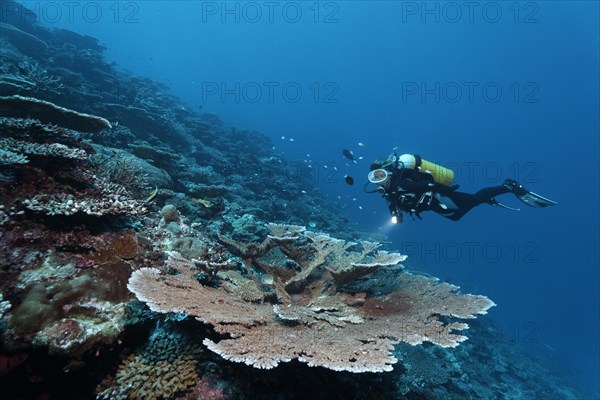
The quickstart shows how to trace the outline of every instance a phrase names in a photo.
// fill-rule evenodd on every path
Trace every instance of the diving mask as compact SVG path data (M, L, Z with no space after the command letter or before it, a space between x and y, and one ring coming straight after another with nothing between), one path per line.
M376 169L369 172L368 177L369 182L376 184L380 184L387 180L388 178L392 173L384 169Z

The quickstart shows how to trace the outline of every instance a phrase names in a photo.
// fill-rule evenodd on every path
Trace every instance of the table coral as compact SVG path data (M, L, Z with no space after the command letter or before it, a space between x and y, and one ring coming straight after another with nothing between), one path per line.
M467 323L446 321L440 317L467 319L486 312L494 303L485 296L457 294L458 287L397 269L397 289L385 295L370 293L359 301L350 293L344 295L345 279L341 281L335 277L335 270L356 268L360 271L353 278L364 278L365 266L370 264L369 274L380 268L395 267L405 256L377 250L377 243L349 243L321 234L314 234L298 228L270 224L270 236L260 246L237 245L245 256L250 256L255 267L268 269L275 279L274 291L281 292L269 302L252 302L241 293L231 289L229 282L217 287L204 286L195 279L194 271L181 262L175 268L178 275L163 275L158 269L145 268L135 271L129 281L128 288L154 311L184 313L213 326L218 333L230 336L219 341L203 340L207 347L227 359L266 369L276 367L279 363L297 359L311 366L321 366L339 371L364 372L390 371L397 360L391 353L395 344L402 342L414 345L427 341L443 347L454 347L468 338L455 332L468 328ZM259 260L275 246L300 266L296 280L278 272L289 269L282 265L269 265ZM281 280L284 275L290 281L303 283L291 286Z
M26 97L17 95L11 96L0 96L0 107L2 116L20 117L24 118L33 116L37 119L45 123L56 124L68 128L86 132L97 132L103 129L112 127L109 121L101 117L79 112L59 106L50 102L31 97Z

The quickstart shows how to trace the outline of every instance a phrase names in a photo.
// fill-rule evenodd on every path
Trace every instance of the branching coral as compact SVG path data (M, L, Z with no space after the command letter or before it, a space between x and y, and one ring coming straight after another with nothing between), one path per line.
M75 159L87 159L87 154L83 149L73 148L60 143L34 143L15 140L11 138L6 138L4 139L0 139L0 148L7 149L10 151L31 155L41 156L56 157Z
M0 166L16 166L29 163L29 156L74 159L82 160L88 157L87 153L77 141L76 132L66 129L50 125L45 125L36 120L8 118L0 118L0 131L3 137L0 141Z
M0 118L0 131L5 137L0 140L0 167L21 171L21 176L38 176L29 182L24 180L14 187L14 193L10 194L16 198L22 196L22 205L27 209L49 215L72 215L80 213L94 216L115 215L142 215L146 210L142 201L135 200L123 184L112 182L107 176L97 176L95 166L88 162L88 152L94 151L79 140L79 133L66 128L43 123L37 120L12 118ZM26 194L18 193L21 188ZM89 116L83 117L86 121Z
M10 72L9 64L4 68L0 68L0 90L3 95L33 93L34 91L37 95L50 94L61 95L65 90L65 85L61 79L50 75L46 69L42 67L39 63L33 60L24 60L18 63L18 70Z
M116 151L106 152L96 154L91 157L92 162L99 167L101 167L102 172L110 181L131 189L135 189L148 188L148 174L143 170L142 166L137 163L135 157L123 151Z
M78 132L73 130L56 125L41 122L40 120L27 118L0 117L0 127L4 137L11 137L29 141L42 143L53 142L59 142L65 144L77 145L78 140Z
M147 211L142 202L137 200L131 199L125 194L121 194L113 189L121 190L122 186L99 180L101 182L100 187L93 191L93 195L89 190L87 193L58 193L37 195L29 199L23 200L23 205L30 210L40 212L47 215L63 215L67 216L81 213L93 216L118 215L130 215L135 216L143 214Z
M98 388L98 399L136 399L173 398L176 393L184 392L193 386L199 378L196 372L197 358L201 351L199 347L190 342L184 337L178 336L172 333L166 332L159 328L151 337L149 343L135 353L128 356L119 367L114 378L110 379Z
M457 294L457 287L429 278L408 273L398 269L396 290L386 295L345 293L344 288L349 279L361 278L379 268L391 268L406 258L400 254L377 251L377 245L370 242L360 244L341 241L322 234L314 234L297 227L270 224L271 235L256 247L224 240L239 250L246 264L274 275L276 296L269 296L269 290L264 289L266 302L253 302L225 284L215 288L200 284L194 277L194 271L179 263L177 275L163 275L157 269L144 268L133 273L127 287L154 311L185 313L213 326L216 332L230 336L217 342L205 338L205 345L225 358L261 368L272 368L283 362L297 359L310 365L354 372L389 371L397 360L391 354L394 343L405 342L415 345L428 341L443 347L454 347L467 338L453 332L466 329L469 325L459 322L448 322L440 317L472 318L487 311L494 303L484 296ZM290 259L273 265L264 260L277 259L269 256L276 248ZM344 270L344 280L335 274Z

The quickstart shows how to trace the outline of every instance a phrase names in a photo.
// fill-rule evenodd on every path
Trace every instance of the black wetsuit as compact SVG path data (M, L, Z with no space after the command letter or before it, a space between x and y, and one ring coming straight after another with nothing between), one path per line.
M473 208L483 203L494 205L498 203L493 197L512 191L506 185L484 188L473 194L456 191L457 186L450 187L435 182L430 174L420 172L412 170L403 170L391 175L392 180L383 195L387 199L390 212L400 218L402 217L400 211L407 212L410 216L415 215L420 219L420 212L431 210L453 221L458 220Z

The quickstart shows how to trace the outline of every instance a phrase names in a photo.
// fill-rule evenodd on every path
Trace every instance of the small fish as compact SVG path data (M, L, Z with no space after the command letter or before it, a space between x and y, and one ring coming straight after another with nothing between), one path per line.
M358 146L360 147L364 147L366 145L364 143L360 142L358 142Z
M360 205L357 207L361 210L363 210L363 207Z
M326 164L322 167L325 169L329 168L328 167Z
M353 185L354 184L354 180L351 176L347 175L345 175L344 178L345 182L349 185Z
M347 149L343 149L342 154L343 152L344 157L352 161L353 163L357 163L357 160L356 160L352 151Z
M274 276L266 273L261 276L261 283L265 285L273 285L274 283Z
M296 140L293 138L289 138L290 143L291 142L294 142Z
M338 170L336 166L333 166L333 168L336 172Z
M281 140L285 140L285 136L281 136Z
M200 205L202 205L205 207L209 208L213 206L213 203L210 201L205 199L197 198L193 198L193 201Z
M146 199L145 202L149 202L157 195L158 191L158 189L156 185L155 188Z
M301 193L306 194L307 193L306 190L302 190Z

